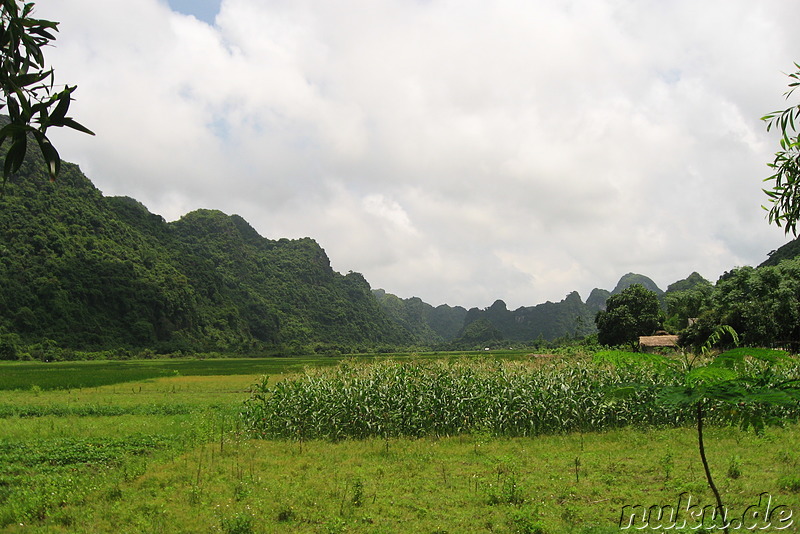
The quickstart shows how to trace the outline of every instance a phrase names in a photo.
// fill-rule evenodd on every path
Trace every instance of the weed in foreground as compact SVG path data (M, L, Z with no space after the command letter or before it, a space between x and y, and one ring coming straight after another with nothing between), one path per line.
M253 527L253 515L247 512L238 512L230 517L223 517L221 520L221 530L226 534L251 534L254 532Z
M511 514L510 524L515 534L546 534L547 532L544 525L539 517L538 510L528 505L525 505L513 510Z
M734 455L730 457L729 465L727 470L727 474L729 478L734 479L739 479L742 475L742 463L740 455Z
M778 480L778 486L785 490L796 493L800 493L800 476L794 475L791 475L782 477Z

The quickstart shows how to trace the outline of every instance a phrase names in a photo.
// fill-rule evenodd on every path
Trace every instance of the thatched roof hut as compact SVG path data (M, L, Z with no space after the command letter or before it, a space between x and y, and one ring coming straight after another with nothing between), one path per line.
M639 336L639 351L648 351L660 348L677 348L678 344L678 335L661 334L663 335L643 336Z

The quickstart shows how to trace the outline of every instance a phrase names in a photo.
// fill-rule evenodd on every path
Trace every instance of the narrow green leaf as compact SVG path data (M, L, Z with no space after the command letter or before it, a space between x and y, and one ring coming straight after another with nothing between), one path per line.
M63 124L65 126L84 133L94 136L95 133L71 118L68 117L64 119Z
M51 123L55 125L60 125L65 117L70 105L71 99L71 93L72 91L67 88L54 97L58 103L50 115L48 123Z
M50 176L51 180L55 180L60 171L61 161L58 153L49 140L42 133L36 136L39 146L48 168L48 172Z
M4 179L6 179L13 173L18 171L24 160L27 148L27 138L23 133L22 135L16 134L13 137L13 142L6 156L4 164Z

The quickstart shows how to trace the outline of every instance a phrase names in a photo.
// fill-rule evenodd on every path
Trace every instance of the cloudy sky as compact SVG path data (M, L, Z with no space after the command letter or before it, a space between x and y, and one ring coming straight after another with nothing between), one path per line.
M130 195L170 221L200 207L242 215L266 238L312 236L327 252L336 271L361 271L372 285L404 297L417 296L430 303L486 307L499 297L511 308L563 299L573 289L585 299L593 287L612 288L627 271L650 275L662 288L696 271L712 281L734 266L757 264L789 238L766 222L761 189L777 140L758 118L785 105L786 75L800 59L800 3L788 0L495 0L47 0L37 0L37 16L62 22L56 47L46 51L59 82L79 85L71 114L98 134L95 138L66 130L52 135L65 160L76 162L105 195Z

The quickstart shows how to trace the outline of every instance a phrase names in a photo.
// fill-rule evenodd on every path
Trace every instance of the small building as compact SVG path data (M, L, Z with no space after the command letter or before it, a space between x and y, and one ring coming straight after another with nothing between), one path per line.
M639 350L642 352L654 352L661 348L674 349L678 348L678 335L661 334L650 336L639 336Z

